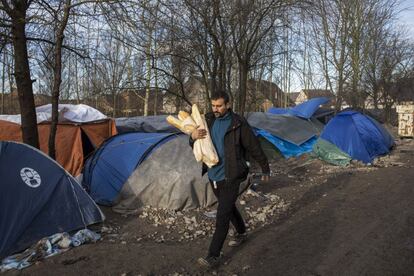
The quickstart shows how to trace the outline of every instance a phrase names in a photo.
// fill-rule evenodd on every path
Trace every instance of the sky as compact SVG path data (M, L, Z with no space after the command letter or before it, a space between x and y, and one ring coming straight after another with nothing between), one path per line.
M414 41L414 0L402 0L400 8L402 9L401 13L399 15L399 23L400 23L406 26L408 31L408 34L412 41Z

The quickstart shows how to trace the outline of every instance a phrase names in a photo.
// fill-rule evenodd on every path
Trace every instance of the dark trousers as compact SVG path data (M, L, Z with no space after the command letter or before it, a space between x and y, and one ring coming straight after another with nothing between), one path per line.
M237 209L236 204L235 204L238 196L239 190L240 182L233 182L231 183L224 180L216 183L217 188L214 188L212 180L210 183L213 189L214 193L218 200L218 203L216 219L216 226L210 246L209 251L209 256L219 256L225 240L228 233L230 220L231 221L237 232L241 234L246 232L245 224L241 215Z

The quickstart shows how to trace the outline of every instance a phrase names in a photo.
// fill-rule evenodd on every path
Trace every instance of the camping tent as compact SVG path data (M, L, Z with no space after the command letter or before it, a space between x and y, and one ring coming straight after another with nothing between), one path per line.
M279 138L279 137L275 136L264 130L255 130L257 136L265 138L274 148L274 150L280 152L285 158L296 157L308 152L311 152L314 144L318 138L315 136L310 138L310 139L299 145L294 144Z
M265 139L270 143L286 158L303 154L312 150L312 146L315 142L323 127L322 123L313 118L306 120L295 116L283 114L282 115L259 112L252 112L247 114L248 123L255 129L256 135Z
M130 117L116 118L115 122L118 133L135 132L141 132L154 133L158 132L169 133L176 133L180 132L178 129L166 122L167 115L155 115L153 116L142 116Z
M24 144L0 141L0 259L6 256L24 249L40 239L58 232L67 232L85 227L91 224L103 221L104 216L94 202L76 181L76 180L54 161L37 149Z
M337 147L331 143L321 138L318 138L316 142L313 146L313 152L321 159L331 164L335 165L344 166L349 165L352 159L349 155L341 150Z
M259 112L252 112L247 114L247 120L250 125L255 128L266 131L271 134L285 141L287 141L298 146L304 143L310 139L320 134L320 132L324 125L317 120L312 118L308 120L302 119L295 116L287 115L279 115L267 113Z
M97 203L105 205L113 205L122 187L132 173L153 149L170 139L175 137L171 134L160 133L159 134L131 132L114 136L107 140L87 161L85 165L83 179L83 185Z
M80 174L84 163L84 159L107 138L117 133L113 119L108 118L95 109L82 105L82 107L70 105L59 105L60 109L60 116L55 140L56 154L56 161L60 164L70 173L75 176ZM0 118L0 140L22 142L20 119L20 115L2 115ZM38 123L39 141L41 150L46 153L48 152L48 144L50 129L50 105L38 107L38 118L43 118Z
M267 112L271 114L277 114L281 115L283 114L287 114L295 116L306 119L310 119L313 115L319 108L319 106L320 106L329 102L329 99L325 97L316 97L318 98L313 98L294 107L290 108L277 108L273 107L268 110Z
M120 212L131 212L145 205L176 210L208 206L214 203L215 199L206 175L201 176L201 163L197 163L195 159L186 135L159 133L127 133L115 136L107 141L86 163L84 173L83 184L95 200L99 203L114 205L113 210Z
M347 154L353 159L359 160L365 163L370 163L376 157L382 155L387 154L392 146L394 145L394 141L392 137L385 128L372 118L368 116L352 110L348 110L340 113L330 120L321 134L320 138L325 140L338 147L342 151Z

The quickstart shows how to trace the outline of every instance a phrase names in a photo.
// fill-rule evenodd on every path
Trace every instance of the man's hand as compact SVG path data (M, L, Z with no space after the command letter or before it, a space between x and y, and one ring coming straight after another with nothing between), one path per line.
M196 129L192 132L191 136L193 140L202 139L204 139L206 137L207 133L208 132L204 129Z
M265 182L269 182L270 177L271 176L266 174L261 176L261 181Z

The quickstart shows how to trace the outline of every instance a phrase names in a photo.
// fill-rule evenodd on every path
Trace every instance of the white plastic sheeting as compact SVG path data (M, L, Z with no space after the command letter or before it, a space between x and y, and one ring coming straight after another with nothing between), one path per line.
M60 117L58 121L65 121L65 120L73 122L80 122L78 123L95 121L105 119L108 117L96 109L84 104L75 105L69 104L59 104L58 108ZM52 108L52 104L47 104L49 105L44 105L36 108L36 112L43 112L49 114L51 119Z
M84 104L75 105L69 104L59 104L58 110L59 112L59 122L66 121L81 123L95 121L105 119L108 117L96 109ZM36 108L37 123L40 123L44 121L50 121L52 116L52 104L48 104ZM12 122L17 124L21 124L21 115L19 114L17 115L0 115L0 120Z

